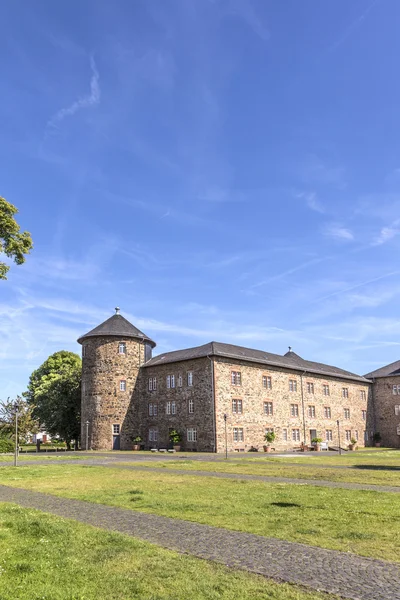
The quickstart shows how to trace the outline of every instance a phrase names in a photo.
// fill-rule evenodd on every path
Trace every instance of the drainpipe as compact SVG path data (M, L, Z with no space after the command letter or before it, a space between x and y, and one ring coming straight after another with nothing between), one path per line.
M216 450L216 418L215 413L216 409L215 394L215 387L214 382L215 378L214 371L214 362L212 358L211 359L209 355L207 355L207 357L210 361L211 375L211 380L212 402L213 404L212 409L213 431L213 451L215 454Z
M304 398L303 385L303 376L308 372L306 371L305 371L300 375L301 379L301 396L302 406L303 426L303 440L305 446L306 444L306 433L305 414Z

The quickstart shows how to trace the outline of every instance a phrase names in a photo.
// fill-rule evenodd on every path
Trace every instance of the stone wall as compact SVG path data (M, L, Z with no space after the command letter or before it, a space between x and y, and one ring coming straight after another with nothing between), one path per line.
M266 428L272 428L276 434L276 439L272 446L278 449L285 449L300 445L300 441L292 441L293 428L299 430L300 440L304 441L304 424L306 435L306 443L310 443L310 430L316 430L316 437L326 439L325 430L333 431L331 445L338 445L337 419L340 423L342 448L348 444L345 431L351 431L351 437L356 437L358 431L358 446L364 446L364 433L371 418L370 385L365 383L316 375L301 377L299 371L286 370L229 359L216 358L215 364L216 423L217 437L217 452L225 452L225 429L224 414L227 414L227 437L228 451L248 451L252 445L261 449L265 443L264 436ZM233 428L243 428L244 438L243 442L233 442ZM243 413L239 414L232 412L232 402L235 398L242 400ZM241 375L241 386L236 386L231 383L231 371L239 371ZM273 415L269 416L264 413L264 402L273 402ZM263 388L262 376L271 377L272 389ZM291 416L291 404L297 404L299 413L295 418ZM289 380L296 381L298 391L289 391ZM331 408L331 418L324 418L324 406ZM310 405L315 407L315 418L310 418L308 409ZM301 380L303 380L303 390L305 421L303 417L301 387ZM329 385L330 396L323 395L323 384ZM314 394L307 392L307 383L314 383ZM348 388L348 398L342 397L342 388ZM344 408L350 408L350 418L345 418ZM363 410L367 411L367 420L363 419ZM284 439L284 430L287 430L287 440ZM365 391L365 400L361 395L361 390Z
M82 358L82 408L81 419L82 423L81 440L82 449L86 447L86 421L89 421L89 448L96 450L111 450L113 443L113 424L120 424L120 439L121 449L131 449L134 431L139 429L135 413L137 404L134 400L137 394L139 366L144 360L144 344L137 340L106 336L89 338L84 339L85 354ZM122 340L126 345L126 354L119 354L118 350L119 344ZM120 391L120 380L126 380L126 391Z
M142 426L142 435L146 448L170 448L169 437L169 429L175 429L182 435L181 448L186 450L214 452L214 421L211 367L208 357L190 360L142 368L141 373L141 384L140 419ZM197 442L188 441L186 431L190 428L195 428L197 432ZM157 443L149 440L149 432L151 428L157 429L158 435ZM167 402L175 402L176 414L167 414ZM175 388L167 388L167 376L175 375ZM148 381L155 376L158 388L154 391L150 391ZM157 416L149 415L149 403L157 405ZM188 386L188 371L193 373L193 386ZM189 400L193 401L193 413L189 412ZM178 386L179 375L182 377L182 387Z
M374 382L373 387L373 391L375 414L375 423L376 431L380 433L382 437L382 446L400 448L400 436L397 432L400 425L400 415L395 415L395 406L400 404L400 395L393 394L393 385L400 385L400 376L391 376L393 377L377 378Z

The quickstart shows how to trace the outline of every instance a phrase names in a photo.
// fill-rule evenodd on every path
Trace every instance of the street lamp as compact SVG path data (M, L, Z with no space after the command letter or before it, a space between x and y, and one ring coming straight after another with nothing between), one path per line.
M225 459L229 458L228 457L227 440L227 415L225 412L224 416L225 430Z
M340 434L340 424L339 420L337 420L338 436L339 453L341 456L341 451Z
M85 424L86 424L86 451L88 451L89 447L89 426L90 422L87 420Z
M18 415L19 405L17 402L14 404L15 424L15 441L14 462L14 466L17 467L18 465L18 436Z

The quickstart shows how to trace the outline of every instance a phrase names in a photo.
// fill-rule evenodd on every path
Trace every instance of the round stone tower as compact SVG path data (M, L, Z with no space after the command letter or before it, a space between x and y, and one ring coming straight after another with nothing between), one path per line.
M82 346L82 393L81 416L81 449L105 450L132 449L132 437L139 434L138 405L140 399L139 384L140 367L151 358L152 349L157 344L135 327L120 314L120 309L116 308L116 314L77 340Z

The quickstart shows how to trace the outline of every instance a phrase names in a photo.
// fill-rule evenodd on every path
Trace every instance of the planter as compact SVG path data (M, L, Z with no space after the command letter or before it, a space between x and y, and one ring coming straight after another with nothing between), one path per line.
M139 451L140 449L140 445L138 444L134 444L133 447L133 451Z
M348 450L350 451L354 451L355 449L355 445L351 444L348 445Z
M263 446L264 452L268 452L267 453L271 452L271 447L269 446L265 446L267 445Z
M318 443L314 445L314 450L318 452L319 450L320 452L320 444Z
M179 445L173 445L173 449L177 452L179 452L181 450L181 446Z

